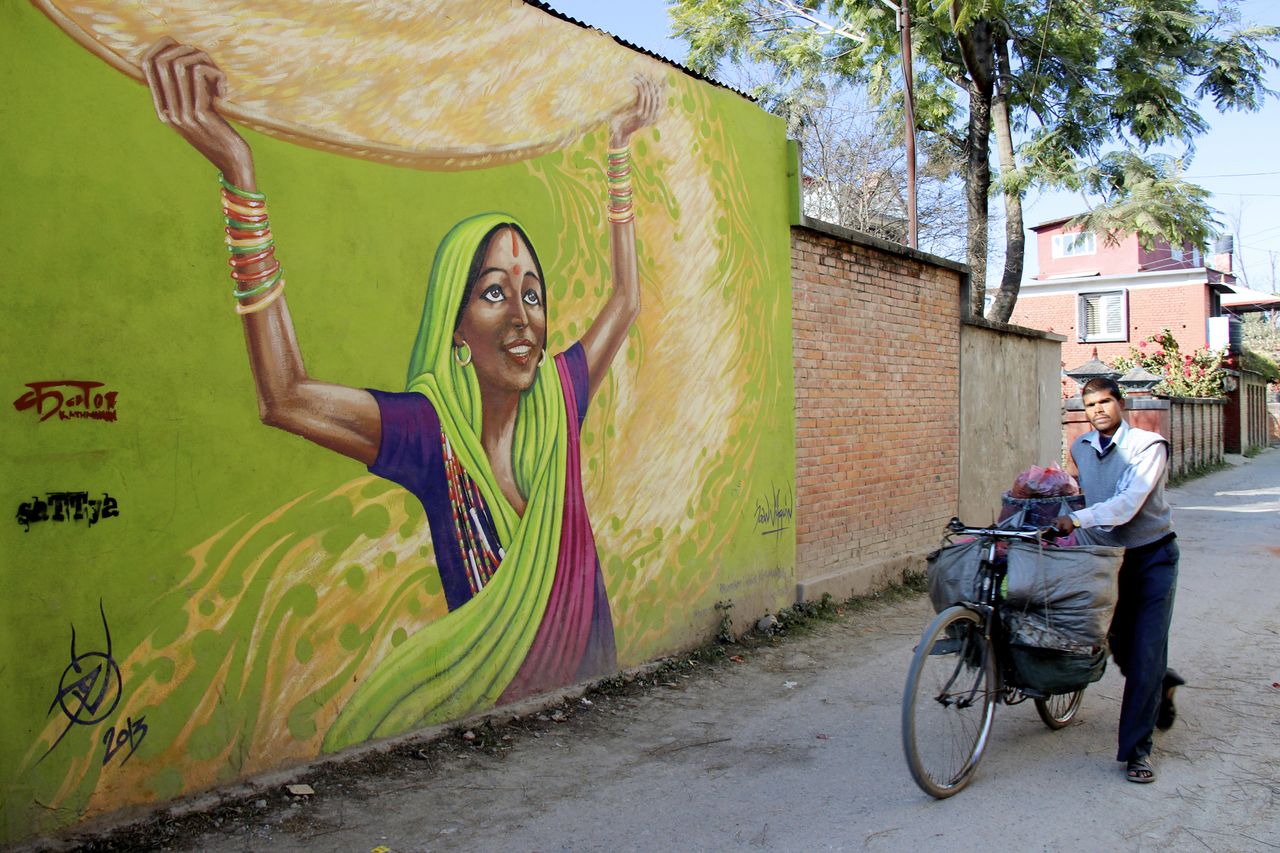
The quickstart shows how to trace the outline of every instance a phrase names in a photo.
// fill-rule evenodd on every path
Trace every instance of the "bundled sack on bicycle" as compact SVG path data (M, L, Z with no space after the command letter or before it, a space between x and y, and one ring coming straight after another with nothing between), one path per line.
M1102 678L1108 653L1107 635L1118 597L1118 575L1124 554L1124 548L1086 543L1085 531L1077 531L1075 545L1038 547L1021 541L1009 545L1001 616L1007 631L1010 665L1015 682L1024 687L1051 694L1073 691Z
M1016 477L1011 489L1002 495L1002 509L996 527L1010 530L1047 527L1058 516L1084 507L1084 498L1075 479L1055 463L1045 466L1031 466ZM981 559L981 544L975 539L963 539L952 542L948 538L941 547L927 556L929 593L936 613L963 601L978 601L976 586ZM997 557L1004 562L1008 544L1000 541L997 545ZM1074 533L1070 538L1057 541L1058 546L1076 545Z
M1039 546L1021 542L999 543L996 556L1005 573L1001 583L1001 616L1008 640L1010 679L1019 686L1047 694L1071 692L1100 679L1105 669L1108 630L1117 600L1119 570L1125 550L1100 543L1081 530L1068 537ZM1056 517L1084 504L1075 480L1055 464L1047 467L1034 466L1019 474L1012 489L1003 496L1000 529L1044 528ZM946 544L928 556L928 584L931 601L937 613L956 603L978 601L984 543L972 539Z
M1016 477L1011 489L1002 495L1002 507L998 522L1000 526L1015 527L1022 526L1042 528L1051 525L1054 518L1085 507L1085 499L1074 477L1054 462L1047 466L1031 466Z

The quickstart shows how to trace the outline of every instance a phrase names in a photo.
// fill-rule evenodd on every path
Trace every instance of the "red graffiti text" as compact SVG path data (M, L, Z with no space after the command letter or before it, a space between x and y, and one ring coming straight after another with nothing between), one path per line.
M27 383L28 390L12 403L19 412L34 408L42 423L56 415L60 420L87 419L106 421L117 421L116 402L118 392L99 390L105 387L105 383L93 381L59 380Z

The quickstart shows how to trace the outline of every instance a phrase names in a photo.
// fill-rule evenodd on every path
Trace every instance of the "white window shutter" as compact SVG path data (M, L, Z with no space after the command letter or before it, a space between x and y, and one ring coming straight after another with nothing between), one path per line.
M1124 332L1123 299L1123 293L1106 294L1101 297L1103 305L1104 323L1103 334L1110 337L1122 337Z

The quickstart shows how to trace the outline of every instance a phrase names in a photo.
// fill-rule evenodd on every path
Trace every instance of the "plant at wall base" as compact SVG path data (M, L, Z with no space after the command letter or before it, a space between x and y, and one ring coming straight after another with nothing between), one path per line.
M717 643L728 645L737 642L733 630L731 611L733 607L732 600L716 601L714 607L719 616L717 631L715 638Z
M1131 347L1128 355L1115 358L1110 365L1122 374L1135 367L1140 367L1165 378L1155 389L1155 393L1165 396L1200 397L1224 397L1223 380L1226 375L1223 364L1223 352L1206 349L1197 350L1191 353L1183 353L1178 342L1168 328L1140 342L1137 347Z
M1241 369L1252 371L1259 374L1263 377L1263 381L1269 384L1280 382L1280 367L1275 360L1264 353L1247 346L1242 349L1240 360Z

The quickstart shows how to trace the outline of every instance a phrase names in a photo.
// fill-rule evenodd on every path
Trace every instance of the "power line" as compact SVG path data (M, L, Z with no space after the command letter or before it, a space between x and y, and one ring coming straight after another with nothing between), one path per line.
M1268 171L1266 172L1240 173L1236 173L1209 175L1189 175L1183 176L1189 179L1200 180L1215 178L1226 178L1263 176L1280 175L1280 171Z

